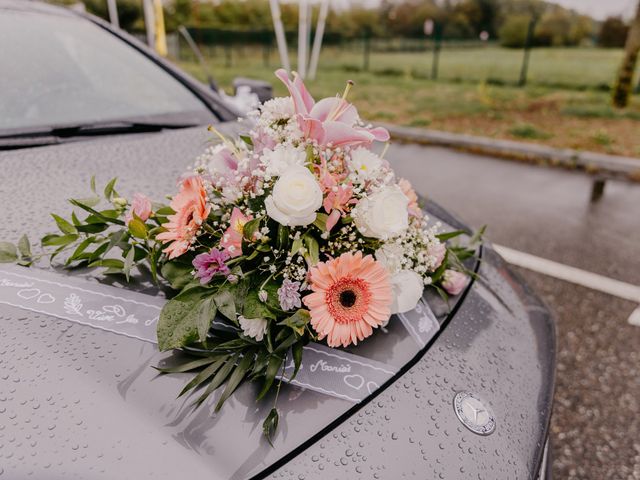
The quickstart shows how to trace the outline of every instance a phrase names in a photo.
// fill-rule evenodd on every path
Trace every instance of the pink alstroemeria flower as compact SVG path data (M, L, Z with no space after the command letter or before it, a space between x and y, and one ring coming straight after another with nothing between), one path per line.
M294 80L291 81L285 69L279 69L275 73L288 89L293 100L297 120L305 138L317 141L319 145L324 146L330 143L334 147L343 146L366 145L371 144L374 140L383 141L388 141L390 137L388 131L382 127L368 128L355 126L359 118L356 108L342 97L330 97L322 99L316 103L306 88L300 77L294 72Z
M326 223L327 231L331 231L349 204L355 204L356 200L352 198L353 196L353 185L350 183L341 183L344 177L342 176L330 173L326 169L324 163L320 175L320 183L326 196L323 201L323 207L329 216Z
M244 225L249 221L253 219L253 217L249 215L244 215L238 208L234 207L230 221L230 225L222 236L220 243L226 253L232 258L240 256L242 253L242 242Z

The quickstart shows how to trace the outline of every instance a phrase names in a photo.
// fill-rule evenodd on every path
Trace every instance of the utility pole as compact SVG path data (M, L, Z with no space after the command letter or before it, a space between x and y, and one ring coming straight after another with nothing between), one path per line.
M119 28L119 20L117 10L116 0L107 0L108 11L109 15L110 22L114 28Z
M612 97L613 105L622 109L627 106L633 89L633 76L640 48L640 0L639 1L637 7L635 16L630 27L626 40L624 57L619 70Z
M535 16L532 16L528 26L524 49L524 55L518 85L521 87L526 85L527 81L529 61L530 59L530 53L533 42L535 27L537 19Z
M289 59L288 50L283 24L281 17L281 13L279 5L279 0L270 0L270 6L273 24L282 68L283 68L289 73L291 70Z
M145 24L147 43L150 48L153 49L155 48L155 29L154 8L151 0L143 0L143 9Z
M298 41L298 59L297 70L302 79L306 78L307 66L307 50L309 38L308 32L309 26L309 5L308 0L300 0L299 5L299 18Z
M439 59L441 50L442 40L444 25L442 22L434 22L434 39L433 54L432 63L431 80L437 80L439 71Z
M314 40L309 68L309 77L311 80L315 79L322 43L326 21L329 8L329 0L322 0Z

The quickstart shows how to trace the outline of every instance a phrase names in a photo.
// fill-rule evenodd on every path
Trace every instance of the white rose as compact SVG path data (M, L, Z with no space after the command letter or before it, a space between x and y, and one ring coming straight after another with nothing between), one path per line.
M376 177L382 165L382 159L377 155L365 148L359 148L351 152L351 156L349 164L350 170L354 172L359 180L367 180Z
M322 206L323 196L321 188L316 178L307 168L299 166L293 166L281 175L275 184L272 193L265 200L267 215L282 225L291 226L305 226L314 222L316 218L316 211Z
M238 318L240 326L242 330L244 335L248 337L253 338L258 341L262 341L267 328L267 320L262 318L249 319L242 316L239 316Z
M391 308L391 314L403 313L414 309L422 296L424 288L424 283L422 277L413 271L409 270L402 270L391 277L391 282L394 299Z
M265 174L268 176L275 177L280 176L293 166L304 166L306 159L306 154L303 149L279 144L273 149L266 149L260 159L261 163L265 166Z
M396 236L402 233L407 229L409 221L408 208L409 201L402 191L396 184L392 186L387 186L375 193L361 200L356 206L354 210L353 217L357 228L364 236L385 239Z
M402 261L404 258L404 249L401 244L393 242L384 244L374 252L376 260L386 268L392 275L402 269Z

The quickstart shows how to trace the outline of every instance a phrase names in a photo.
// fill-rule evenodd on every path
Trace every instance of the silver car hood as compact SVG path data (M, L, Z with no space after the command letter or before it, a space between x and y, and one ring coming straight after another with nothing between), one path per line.
M12 479L30 478L137 479L149 477L173 479L188 473L195 478L244 479L261 473L353 408L349 401L293 387L284 387L278 405L281 415L280 428L273 448L262 437L261 422L272 406L269 398L257 404L254 399L258 385L243 385L218 414L213 414L214 398L195 411L191 408L192 399L175 399L190 376L185 374L158 376L152 367L167 357L149 343L6 305L0 305L0 472ZM96 175L99 185L119 176L118 191L126 197L138 191L156 195L173 192L177 179L212 138L204 127L150 134L100 138L48 147L0 152L2 240L16 241L24 232L34 241L54 229L49 212L66 213L71 209L65 198L88 194L89 177ZM398 322L392 322L388 328L355 352L400 367L419 351ZM235 132L240 127L230 123L222 129ZM99 281L88 274L87 282Z

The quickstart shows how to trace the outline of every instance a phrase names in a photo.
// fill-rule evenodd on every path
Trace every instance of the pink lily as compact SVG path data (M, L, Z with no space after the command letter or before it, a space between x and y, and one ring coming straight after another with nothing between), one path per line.
M299 76L294 72L294 78L292 82L285 69L279 69L274 73L287 87L293 100L297 120L305 138L317 141L322 146L329 144L335 147L340 146L369 145L375 140L382 141L388 141L390 137L387 130L381 127L369 128L355 126L359 118L356 108L345 100L348 91L352 84L350 81L342 97L330 97L322 99L316 103L306 88Z

